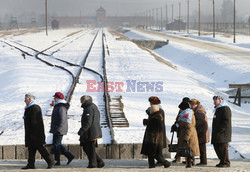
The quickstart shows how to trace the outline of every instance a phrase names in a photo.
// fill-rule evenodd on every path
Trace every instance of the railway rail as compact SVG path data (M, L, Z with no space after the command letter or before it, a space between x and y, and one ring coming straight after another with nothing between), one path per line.
M89 68L85 66L86 62L96 40L98 34L103 35L101 30L97 30L91 43L85 55L81 61L80 64L76 64L70 61L65 60L55 57L56 53L60 52L64 48L68 46L72 43L83 37L89 31L85 32L81 31L71 35L56 43L41 51L35 49L29 46L13 41L5 39L0 41L7 45L20 51L23 56L30 56L34 57L38 60L52 67L55 67L65 71L71 76L72 80L71 84L66 96L66 101L70 102L71 98L74 93L74 89L79 82L79 77L84 69L85 70L89 71L94 75L100 76L101 81L105 83L107 81L106 72L104 75L93 69ZM107 92L103 92L103 103L105 106L99 108L101 112L105 112L100 115L106 115L103 117L101 122L102 128L110 128L111 142L112 144L116 143L114 137L114 133L110 117L109 110L109 96ZM102 66L105 66L105 48L102 44L102 56L103 62ZM73 66L74 70L72 71L66 67ZM101 42L103 45L103 36L101 36L102 40Z

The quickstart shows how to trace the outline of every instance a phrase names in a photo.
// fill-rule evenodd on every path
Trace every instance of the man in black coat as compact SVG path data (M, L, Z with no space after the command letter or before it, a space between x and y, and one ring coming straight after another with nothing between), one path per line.
M84 108L81 120L81 127L78 133L79 136L80 134L80 145L83 146L83 150L87 155L89 162L89 164L87 168L101 168L105 165L103 161L96 152L95 148L97 147L97 139L103 138L102 137L102 133L100 123L100 113L97 107L93 102L92 104L92 97L87 95L85 95L81 97L80 101L82 105L83 110Z
M44 127L42 114L40 106L35 104L35 98L36 97L31 94L27 94L25 95L25 99L24 101L26 104L24 115L24 119L25 137L25 146L28 147L28 164L24 167L21 169L35 169L35 156L37 149L39 152L45 160L48 165L47 169L52 168L52 162L49 154L45 147L43 145L45 144L45 140Z
M62 145L63 134L64 135L66 135L68 131L68 127L67 112L69 108L69 103L64 100L64 95L60 92L56 92L53 97L54 97L54 103L55 101L54 107L52 113L51 122L51 126L50 133L53 133L53 145L55 157L56 162L55 165L60 165L60 155L62 154L66 156L68 160L67 165L74 159L74 155L71 154L67 149L67 148Z
M231 111L228 105L224 102L222 97L218 96L214 96L213 98L215 107L215 112L213 117L212 130L212 136L211 143L213 144L215 152L220 160L220 163L215 166L217 167L230 167L230 163L228 153L228 144L231 140L232 131L231 120Z

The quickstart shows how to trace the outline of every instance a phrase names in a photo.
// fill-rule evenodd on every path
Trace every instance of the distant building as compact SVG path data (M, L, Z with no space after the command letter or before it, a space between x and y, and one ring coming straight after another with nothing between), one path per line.
M97 9L96 14L96 25L97 27L101 27L105 26L106 10L105 12L104 8L100 7L101 8Z
M167 24L167 30L185 30L186 28L186 23L184 22L180 19L181 20L177 19L179 20L174 20L174 22Z

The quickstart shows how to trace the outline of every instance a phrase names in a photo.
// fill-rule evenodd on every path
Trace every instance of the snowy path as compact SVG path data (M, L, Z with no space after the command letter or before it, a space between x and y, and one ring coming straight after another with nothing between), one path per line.
M160 40L169 40L170 42L174 42L189 45L198 48L203 49L207 51L217 53L232 59L235 60L240 61L249 65L250 65L250 50L245 48L235 47L237 46L224 45L217 43L206 41L199 40L191 38L178 35L172 35L164 33L151 31L145 30L134 30L134 31L139 33L148 34L149 37L153 37L157 36L159 39Z

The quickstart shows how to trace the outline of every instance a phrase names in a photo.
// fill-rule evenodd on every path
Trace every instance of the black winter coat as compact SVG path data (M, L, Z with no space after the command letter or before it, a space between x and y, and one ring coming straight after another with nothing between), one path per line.
M50 133L52 133L58 135L66 135L68 131L68 125L67 112L69 108L69 103L60 103L55 105L52 113L51 122L51 126Z
M212 144L217 143L227 143L231 141L232 130L231 121L231 111L229 107L227 106L223 106L221 107L216 109L216 111L213 118L212 127L212 137L211 142Z
M149 115L148 122L145 132L143 141L142 145L141 154L147 155L150 156L155 156L157 152L157 149L158 151L160 147L161 149L163 145L163 137L164 139L163 133L162 122L163 118L160 111L159 111Z
M166 134L165 118L165 114L163 109L160 108L161 116L162 114L163 120L161 122L162 127L163 131L163 148L166 148L167 147ZM150 106L146 111L147 114L150 115ZM148 120L144 120L146 121L146 126L148 122Z
M26 109L24 113L24 119L25 137L25 146L28 147L38 147L44 144L45 144L45 137L43 119L41 109L39 105L34 104Z
M83 142L91 141L95 140L99 138L102 138L102 132L100 124L100 113L97 107L93 102L92 104L92 100L87 100L82 106L83 110L84 108L81 120L81 127L78 133L79 136L80 134L80 145L82 145L85 143Z

